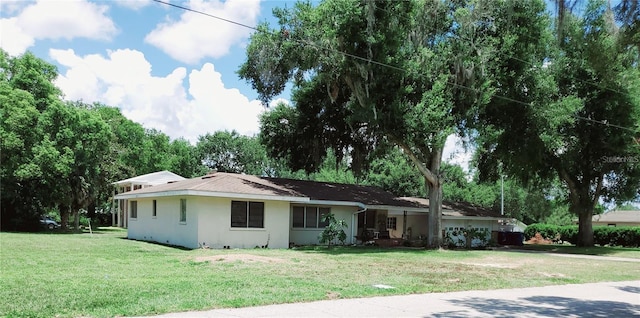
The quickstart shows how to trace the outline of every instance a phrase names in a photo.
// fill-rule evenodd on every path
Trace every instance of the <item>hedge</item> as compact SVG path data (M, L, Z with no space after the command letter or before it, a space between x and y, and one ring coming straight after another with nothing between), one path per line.
M597 226L594 229L594 243L601 246L605 246L640 247L640 227L619 227ZM524 231L525 240L528 240L535 236L536 233L540 233L543 238L554 241L565 241L575 245L577 241L578 226L574 225L560 226L548 224L530 224Z

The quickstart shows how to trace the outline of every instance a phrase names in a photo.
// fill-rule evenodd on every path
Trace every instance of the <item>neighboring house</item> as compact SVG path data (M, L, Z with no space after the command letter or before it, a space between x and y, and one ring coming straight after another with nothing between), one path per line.
M130 239L151 241L194 248L205 245L214 248L251 248L256 247L287 248L292 244L305 245L319 243L319 235L326 225L321 220L329 212L348 223L346 243L356 243L365 231L378 240L420 239L426 237L427 231L428 200L417 198L400 198L377 187L297 180L260 177L248 175L225 173L213 173L206 176L149 187L119 194L114 198L129 201L128 235ZM500 230L501 217L463 205L448 204L443 207L443 227L458 229L473 227L486 229L489 233Z
M115 226L128 228L129 210L130 204L129 206L127 199L119 199L115 198L115 195L153 186L158 185L165 184L176 181L185 180L185 178L172 172L166 170L147 174L111 183L115 186L114 190L114 203L112 206L112 225Z
M640 210L623 211L617 210L608 212L598 215L594 215L592 218L592 226L640 226Z

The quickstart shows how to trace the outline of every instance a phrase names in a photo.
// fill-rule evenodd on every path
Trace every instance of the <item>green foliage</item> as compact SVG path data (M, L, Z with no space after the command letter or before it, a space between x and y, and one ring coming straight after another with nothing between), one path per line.
M333 243L334 245L336 239L340 241L342 245L344 245L347 237L344 228L347 228L347 224L345 220L337 220L332 212L323 216L322 221L324 222L328 222L328 224L319 236L320 243L327 243L330 248Z
M506 37L511 40L509 48L522 48L526 52L536 44L540 28L530 29L533 23L544 21L544 6L542 1L497 2L493 1L408 1L358 2L346 0L326 0L314 7L311 3L298 3L289 9L278 9L273 12L279 20L279 28L271 31L266 23L253 35L247 48L247 59L238 72L240 77L250 82L265 103L282 91L286 82L293 80L293 108L281 105L261 119L261 138L272 156L286 159L292 170L317 171L326 154L326 149L332 149L340 161L342 155L348 156L351 169L358 175L370 165L385 145L400 147L429 185L431 205L429 237L430 246L441 245L442 152L446 138L454 132L461 132L473 120L472 109L488 103L494 90L489 73L505 64L497 53L506 44L500 42ZM514 36L514 28L522 32L521 37Z
M594 243L603 246L611 246L634 247L640 246L640 228L636 227L618 227L598 226L594 228ZM536 233L540 233L543 238L554 241L559 241L568 242L575 245L578 241L578 225L572 225L560 226L549 224L532 224L527 227L524 233L527 240L535 236Z
M212 134L208 134L199 137L196 147L196 152L199 160L209 169L216 170L220 172L243 173L257 175L263 175L267 173L269 169L267 153L256 137L249 137L240 135L235 131L219 131Z
M522 84L504 89L500 94L509 98L496 100L479 114L483 148L480 169L486 174L496 170L497 163L502 163L507 173L526 183L539 178L546 180L559 176L568 194L569 210L579 218L580 232L578 244L588 246L593 245L593 232L591 218L601 197L607 200L628 200L640 196L640 165L633 164L640 156L640 148L636 142L640 129L640 76L638 48L624 43L605 0L590 0L582 16L568 14L562 18L562 32L554 42L547 33L543 34L541 44L545 45L534 50L522 51L525 56L511 53L507 60L511 64L496 72L496 80L502 84L508 81ZM614 158L629 158L622 162Z
M594 243L603 246L612 246L635 247L640 246L640 227L616 227L600 226L594 228Z

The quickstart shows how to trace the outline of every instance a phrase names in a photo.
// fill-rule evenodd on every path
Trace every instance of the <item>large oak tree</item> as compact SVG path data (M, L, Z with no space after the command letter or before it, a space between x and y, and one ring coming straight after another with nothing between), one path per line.
M421 173L427 186L430 209L428 225L429 247L442 245L441 216L442 187L443 179L441 168L443 147L448 134L464 132L473 118L471 110L490 101L494 83L489 72L507 62L497 59L499 51L536 49L539 33L547 27L543 1L376 1L326 0L316 6L306 3L297 3L292 9L278 9L273 12L279 20L279 28L273 29L261 24L260 31L254 34L247 49L247 60L240 69L239 75L250 82L265 103L281 92L287 82L293 81L293 110L277 109L269 120L263 120L262 129L271 153L288 159L293 168L317 169L328 148L333 148L335 153L348 155L355 170L365 167L374 157L374 151L384 145L399 147ZM277 125L289 125L287 130Z

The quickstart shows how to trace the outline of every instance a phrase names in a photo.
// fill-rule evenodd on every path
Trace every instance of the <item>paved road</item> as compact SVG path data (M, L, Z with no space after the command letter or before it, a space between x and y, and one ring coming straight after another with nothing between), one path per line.
M446 293L438 293L352 299L329 300L323 301L231 309L220 309L196 312L173 313L160 316L169 318L186 317L398 317L572 317L640 317L640 280L636 281L563 285L542 287L478 291L470 291Z

